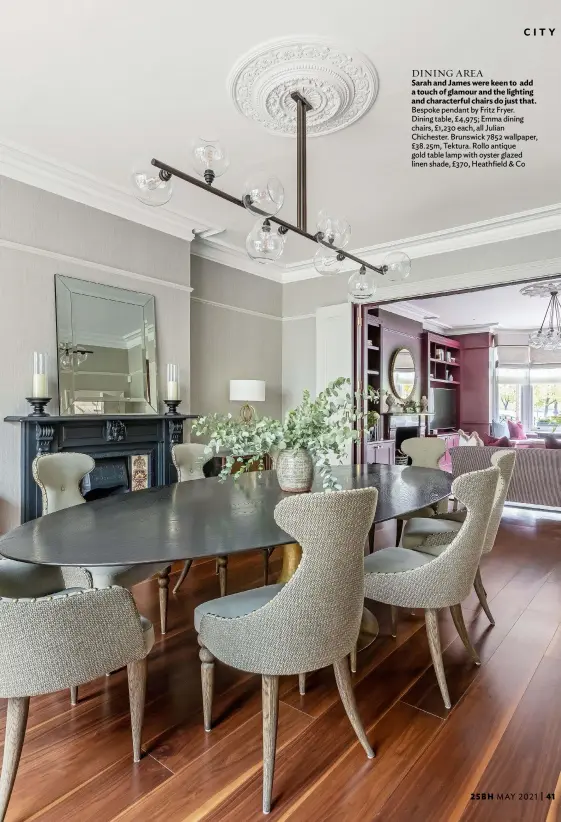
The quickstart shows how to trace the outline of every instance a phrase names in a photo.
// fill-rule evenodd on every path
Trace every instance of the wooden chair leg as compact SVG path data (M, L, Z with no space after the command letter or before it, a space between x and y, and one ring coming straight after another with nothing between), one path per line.
M271 809L272 792L276 752L276 746L278 719L279 687L279 676L263 675L262 680L263 741L263 813L268 814Z
M393 605L390 606L391 612L391 635L394 640L397 636L397 631L398 611L397 607Z
M301 673L298 675L299 689L299 693L302 697L306 694L306 673Z
M474 588L480 603L491 625L495 626L495 621L488 604L486 594L481 577L480 570L478 567L474 582Z
M203 718L205 731L210 732L212 725L212 709L214 685L214 663L215 659L213 655L204 645L199 636L198 640L200 647L199 656L201 663L201 676L203 709Z
M481 665L481 661L475 648L472 643L466 628L461 607L462 605L458 604L450 607L450 611L456 628L461 639L466 649L474 661L475 665Z
M437 679L446 709L450 709L451 705L444 670L438 625L437 610L433 609L425 609L425 620L431 656Z
M357 660L358 648L356 642L349 656L350 665L350 669L352 673L357 673Z
M146 658L132 662L127 665L130 710L133 747L133 758L134 762L139 762L141 757L141 742L144 713L146 685L147 662Z
M217 558L219 581L220 595L221 597L226 596L227 592L227 570L228 560L227 556L221 556Z
M70 691L70 698L71 706L76 706L78 702L78 686L71 686Z
M366 735L362 722L359 716L353 689L348 664L346 656L345 658L333 664L337 685L341 699L348 717L354 730L366 753L368 758L373 758L374 754Z
M162 635L166 635L169 595L169 578L171 570L171 566L169 566L158 574L159 595L161 630Z
M396 545L400 547L402 538L405 522L405 520L401 519L396 519Z
M2 769L0 780L0 822L4 820L11 795L17 772L24 740L29 708L29 697L16 697L8 699Z
M193 561L192 559L185 560L185 562L182 570L174 588L173 589L173 594L177 594L180 588L188 574Z

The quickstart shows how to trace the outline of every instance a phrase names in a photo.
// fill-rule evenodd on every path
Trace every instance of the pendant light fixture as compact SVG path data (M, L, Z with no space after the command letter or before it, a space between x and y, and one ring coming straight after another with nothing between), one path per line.
M548 296L549 300L543 320L539 329L532 332L529 336L529 346L536 349L551 350L561 350L561 306L558 295L561 290L561 281L556 282L536 283L523 287L520 293L526 296Z
M345 219L322 210L318 215L315 234L307 231L307 182L306 165L307 143L306 116L313 108L311 102L299 91L295 90L288 95L294 103L296 112L297 174L297 225L281 220L277 215L284 202L284 188L278 177L259 174L251 176L244 185L241 199L212 186L214 181L228 169L229 161L225 147L217 140L196 139L192 145L192 158L194 169L201 180L156 159L151 160L155 171L138 171L131 176L136 197L148 205L159 206L168 202L172 194L172 177L183 180L248 211L259 218L247 236L245 249L251 259L264 264L278 261L283 253L288 231L299 235L317 244L318 248L313 259L314 268L322 275L339 274L346 259L356 263L359 269L351 274L348 283L348 297L351 302L362 303L371 301L377 287L376 275L387 275L389 282L399 282L408 278L411 268L411 260L403 251L389 252L381 266L375 266L345 250L350 240L351 227Z

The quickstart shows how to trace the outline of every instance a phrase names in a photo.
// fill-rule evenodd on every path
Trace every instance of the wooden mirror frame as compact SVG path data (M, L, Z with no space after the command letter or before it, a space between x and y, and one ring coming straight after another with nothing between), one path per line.
M413 396L415 392L419 378L417 366L415 364L415 359L412 350L405 346L401 346L393 352L390 360L389 371L389 382L392 393L399 403L407 403ZM413 386L411 391L407 397L401 397L396 390L396 385L394 379L394 368L398 356L403 350L410 354L413 363L414 377Z

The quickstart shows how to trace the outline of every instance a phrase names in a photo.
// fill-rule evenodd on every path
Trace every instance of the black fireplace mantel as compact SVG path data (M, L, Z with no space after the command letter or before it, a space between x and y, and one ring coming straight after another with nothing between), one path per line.
M41 515L42 504L40 490L32 477L32 463L37 455L61 452L80 452L89 454L95 459L106 459L116 455L122 456L149 455L151 468L151 484L164 485L178 481L171 455L171 446L183 442L183 425L186 420L196 419L198 415L129 415L26 416L7 416L4 421L21 424L21 523Z

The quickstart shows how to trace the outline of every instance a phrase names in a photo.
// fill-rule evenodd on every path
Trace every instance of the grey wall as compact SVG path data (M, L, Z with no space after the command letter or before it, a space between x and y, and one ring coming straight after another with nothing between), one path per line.
M192 255L191 264L191 283L193 288L191 310L191 405L194 413L225 412L239 413L239 404L229 402L229 379L257 379L266 381L266 401L255 407L259 414L279 418L282 410L282 286L278 283Z
M56 397L56 343L54 275L58 273L155 295L158 345L159 385L163 387L166 362L177 362L180 367L185 411L189 406L190 337L189 332L190 295L189 291L190 243L4 177L0 177L0 301L2 321L0 325L0 349L2 353L0 406L0 531L19 522L19 458L20 434L18 424L2 422L5 415L28 414L29 407L25 400L31 389L33 351L46 351L50 356L49 384L51 396ZM48 410L52 413L57 412L57 403L53 401ZM132 275L117 273L111 269L119 269Z

